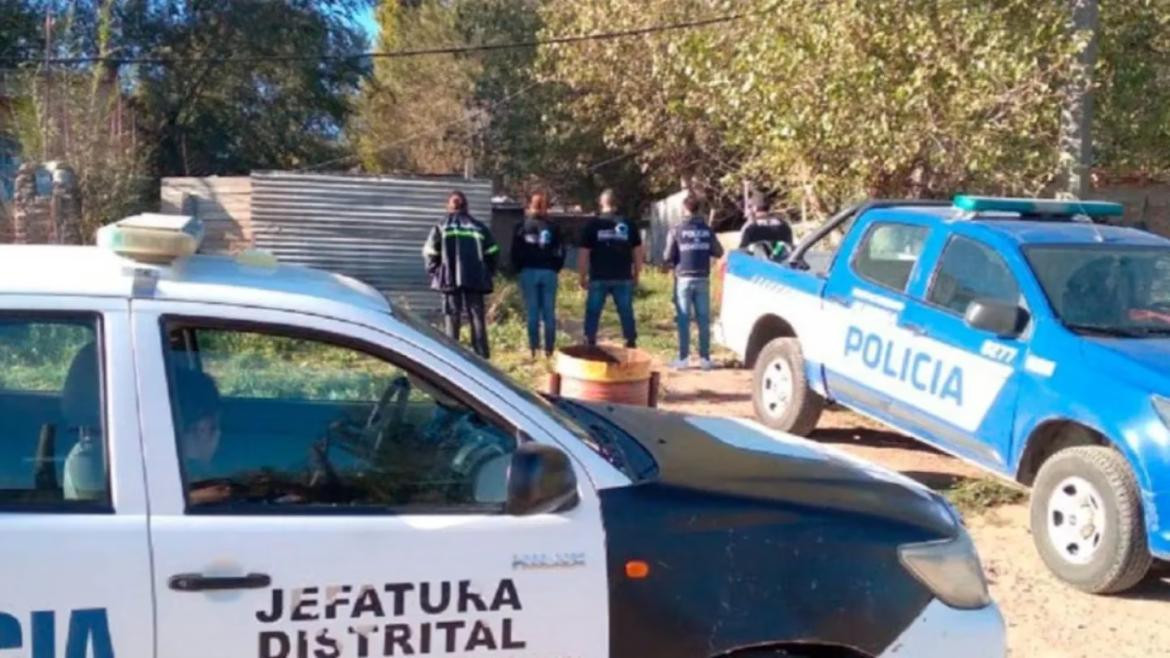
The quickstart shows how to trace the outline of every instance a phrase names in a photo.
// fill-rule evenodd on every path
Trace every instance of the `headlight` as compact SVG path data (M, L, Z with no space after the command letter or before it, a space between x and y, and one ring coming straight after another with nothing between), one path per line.
M1170 428L1170 399L1157 395L1152 395L1152 403L1155 410L1165 425L1166 424Z
M958 537L952 539L904 545L899 548L899 556L902 563L914 576L931 590L937 598L951 607L961 609L974 609L986 607L991 601L980 561L974 546L968 534L960 528Z

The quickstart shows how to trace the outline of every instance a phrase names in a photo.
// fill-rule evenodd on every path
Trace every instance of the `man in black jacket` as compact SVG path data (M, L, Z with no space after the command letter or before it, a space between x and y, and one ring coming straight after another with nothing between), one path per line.
M485 317L485 295L492 292L499 248L488 228L469 214L465 194L455 190L449 197L446 217L432 229L424 246L423 253L432 288L442 293L447 333L455 340L459 340L464 311L469 315L473 350L485 359L490 357Z
M739 248L744 249L756 243L765 242L774 257L784 251L785 247L791 247L793 243L793 235L791 227L785 220L771 213L769 200L764 194L755 194L751 202L750 218L743 228Z

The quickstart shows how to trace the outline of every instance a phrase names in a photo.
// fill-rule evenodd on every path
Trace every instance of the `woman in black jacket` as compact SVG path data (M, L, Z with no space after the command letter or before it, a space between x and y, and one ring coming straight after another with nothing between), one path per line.
M536 193L531 196L524 221L517 226L513 239L511 254L513 268L519 275L519 282L526 309L529 346L534 359L540 346L540 329L543 322L544 334L543 347L545 354L551 356L555 348L556 332L556 299L558 284L558 275L564 264L565 252L559 228L549 220L547 196L542 193Z

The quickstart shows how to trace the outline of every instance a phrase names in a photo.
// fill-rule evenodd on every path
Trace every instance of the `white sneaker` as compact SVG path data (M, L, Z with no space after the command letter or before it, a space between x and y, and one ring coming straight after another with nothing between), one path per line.
M686 370L689 366L689 361L684 359L676 359L669 364L669 367L673 370Z
M711 370L715 368L715 364L709 359L700 359L700 368L705 371Z

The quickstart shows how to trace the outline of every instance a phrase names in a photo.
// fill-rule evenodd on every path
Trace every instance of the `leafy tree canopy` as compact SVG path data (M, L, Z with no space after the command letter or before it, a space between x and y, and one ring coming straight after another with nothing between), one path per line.
M580 97L573 107L579 121L606 124L609 143L638 149L643 162L669 180L690 177L731 188L744 176L831 209L846 198L862 195L926 196L948 194L960 189L1036 192L1049 182L1056 164L1060 90L1069 73L1077 43L1066 30L1065 3L1018 0L971 4L968 0L845 0L829 3L809 0L614 0L600 4L550 0L544 12L550 33L633 27L652 15L666 21L733 13L753 14L751 18L693 31L654 34L640 39L549 47L542 53L550 78L573 89Z
M104 68L102 75L133 101L135 122L143 137L142 143L151 145L154 174L163 175L237 174L264 168L294 168L337 155L343 147L338 138L351 112L350 99L368 68L368 61L335 57L365 51L365 38L351 18L373 0L12 0L0 14L0 27L15 23L23 36L12 43L34 43L40 38L44 15L49 14L53 23L50 53L60 57L104 55L117 58L150 57L170 59L166 64L82 64L54 67L46 73L33 61L22 68L31 76L43 80L73 79ZM283 56L306 57L302 62L252 60L246 64L215 61L219 58L262 58Z

